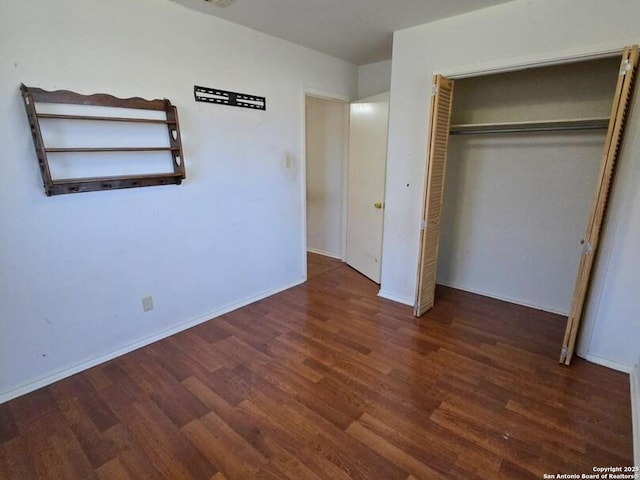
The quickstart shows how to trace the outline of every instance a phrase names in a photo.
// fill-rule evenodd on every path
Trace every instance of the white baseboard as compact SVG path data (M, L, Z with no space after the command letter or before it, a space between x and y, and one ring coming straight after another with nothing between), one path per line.
M378 294L379 297L383 298L400 303L413 307L414 305L414 299L412 298L397 295L384 291L381 289Z
M344 259L338 254L332 253L317 249L309 248L307 248L307 252L317 254L328 257L333 258L344 261Z
M25 384L4 392L0 393L0 404L53 383L138 349L220 316L303 283L306 281L302 279L279 288L268 290L227 305L211 312L187 321L118 349L65 369L53 373L35 381Z
M564 316L568 316L568 310L562 310L547 306L529 302L520 298L501 295L494 292L490 292L479 289L471 288L465 285L454 282L449 282L437 280L436 284L448 287L480 295L532 308Z
M633 436L634 462L635 466L640 466L640 362L633 370L630 375L630 382L631 400L632 414Z
M587 354L584 355L578 354L578 356L590 362L625 373L630 374L634 367L626 364L624 364L604 358L595 355Z

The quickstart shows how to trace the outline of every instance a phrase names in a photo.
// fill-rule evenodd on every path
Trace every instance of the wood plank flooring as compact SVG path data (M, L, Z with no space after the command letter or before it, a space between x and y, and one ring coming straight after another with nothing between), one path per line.
M544 473L590 473L593 466L632 465L631 425L628 376L577 359L571 368L558 365L557 356L565 324L562 317L446 288L438 288L436 307L418 322L409 308L376 297L378 286L338 261L312 270L308 283L241 309L0 406L0 479L228 479L356 480L475 479L542 479ZM321 266L322 258L309 260Z
M345 265L341 260L313 253L307 253L307 277L309 280L316 276L334 269L335 269Z

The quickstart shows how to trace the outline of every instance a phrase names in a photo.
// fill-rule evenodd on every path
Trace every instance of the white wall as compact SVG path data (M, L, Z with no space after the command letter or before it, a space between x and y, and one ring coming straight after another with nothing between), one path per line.
M391 60L384 61L358 66L358 98L363 99L367 97L372 96L389 91L391 82Z
M357 68L345 62L193 11L164 0L54 0L46 2L4 0L0 5L0 101L3 185L0 189L0 402L88 365L303 280L305 256L302 164L303 86L353 97L357 91ZM51 89L69 89L85 93L106 92L123 97L169 98L179 109L187 175L184 185L45 197L31 138L18 88L20 83ZM268 99L266 112L193 102L193 84L263 95ZM143 314L140 297L153 295L155 310ZM292 155L292 168L282 168L284 153Z
M307 217L307 249L312 252L344 259L345 234L344 230L345 202L344 194L345 188L345 174L348 140L348 103L306 96L306 141Z
M391 92L389 149L387 175L384 248L383 252L382 289L395 298L412 304L415 297L420 217L424 181L428 117L432 74L440 72L468 69L481 65L519 63L529 60L554 58L601 48L597 44L622 46L640 41L637 29L640 19L636 0L618 0L614 6L594 0L567 0L560 2L549 0L516 0L505 4L397 32L394 36L394 45ZM608 306L607 316L589 309L586 322L597 326L600 332L599 343L591 345L602 358L630 366L638 355L639 344L629 346L633 338L637 338L637 320L640 316L640 307L633 292L640 280L640 267L627 255L637 243L640 232L639 216L632 213L640 207L640 198L637 192L639 183L629 180L619 184L614 195L614 212L624 206L624 215L618 215L604 242L614 242L612 249L618 252L610 264L609 280L600 294L600 307ZM636 128L632 128L621 161L622 173L638 172L637 158L630 153L637 150L638 128L635 122ZM610 235L611 229L619 230L619 235ZM600 268L596 282L603 274ZM640 115L636 106L634 116Z

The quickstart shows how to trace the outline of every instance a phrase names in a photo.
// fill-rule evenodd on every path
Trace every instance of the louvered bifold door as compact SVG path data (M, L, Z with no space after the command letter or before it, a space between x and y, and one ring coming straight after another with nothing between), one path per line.
M618 156L624 132L625 123L632 96L638 61L638 45L624 49L621 66L616 88L608 130L591 210L590 218L583 241L584 248L580 261L572 301L571 309L569 314L559 362L569 365L573 356L578 332L583 312L595 255L597 250L611 184L613 180Z
M447 155L454 81L435 74L434 79L430 115L430 129L423 216L421 227L420 254L416 303L414 312L416 316L420 316L433 307L434 301L439 238Z

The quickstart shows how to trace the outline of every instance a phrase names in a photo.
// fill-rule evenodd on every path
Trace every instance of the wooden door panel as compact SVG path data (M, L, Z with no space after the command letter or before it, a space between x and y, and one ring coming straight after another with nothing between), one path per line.
M589 221L583 241L585 246L579 265L570 312L568 317L566 329L559 361L569 366L574 353L577 336L584 311L584 305L588 290L594 260L597 250L611 185L614 178L620 147L623 137L630 102L632 97L638 61L638 45L632 47L628 47L624 50L606 138Z
M416 300L414 312L416 316L420 316L433 307L434 301L441 214L442 208L451 112L454 81L439 75L434 75L433 95L430 113L430 129L423 216L420 245L421 245Z

